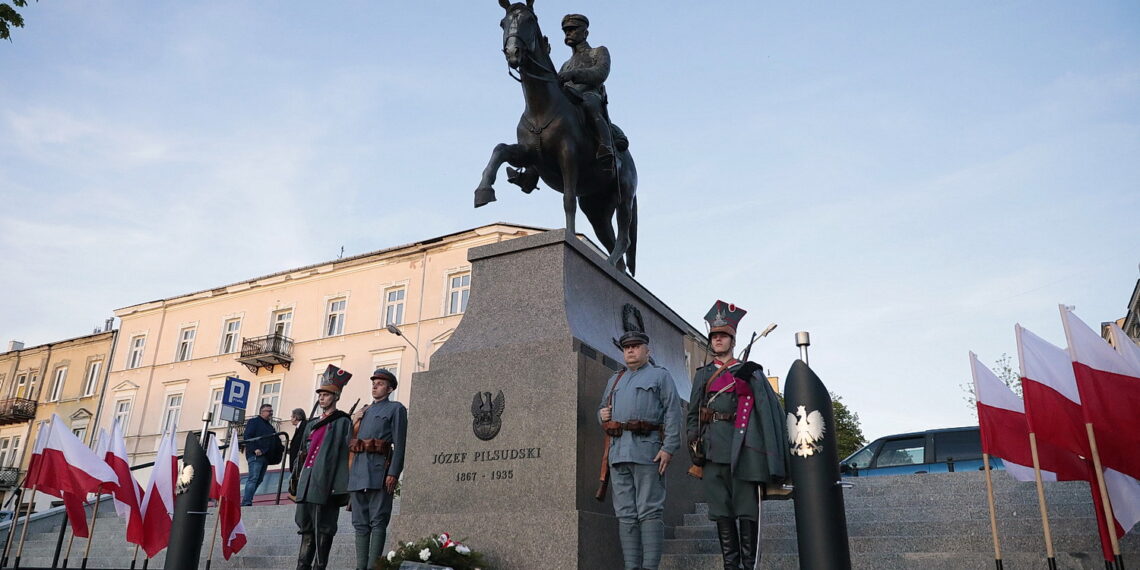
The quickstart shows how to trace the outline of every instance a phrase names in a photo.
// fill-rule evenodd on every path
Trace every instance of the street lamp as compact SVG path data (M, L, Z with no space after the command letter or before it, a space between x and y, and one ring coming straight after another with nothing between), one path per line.
M399 328L394 324L386 324L386 330L392 334L402 338L412 348L415 353L415 357L416 373L424 366L420 361L420 356L417 347L407 339Z

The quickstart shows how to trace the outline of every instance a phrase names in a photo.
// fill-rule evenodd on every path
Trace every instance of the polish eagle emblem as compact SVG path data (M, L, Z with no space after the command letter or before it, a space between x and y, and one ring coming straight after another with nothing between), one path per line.
M807 412L805 406L799 405L794 413L787 413L787 426L789 441L791 445L791 453L801 457L808 457L822 450L818 442L822 439L826 429L822 415L818 410Z
M473 399L471 411L473 416L472 430L478 439L485 441L493 439L499 432L501 428L501 419L505 406L505 396L500 389L492 401L491 392L476 392Z

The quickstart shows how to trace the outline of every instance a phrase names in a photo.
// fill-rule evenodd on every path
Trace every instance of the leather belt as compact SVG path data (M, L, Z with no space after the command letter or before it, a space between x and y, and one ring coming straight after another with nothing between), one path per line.
M706 407L700 407L700 421L704 423L721 422L733 422L736 418L736 412L725 412L727 413L716 412Z
M612 437L620 437L624 431L629 431L635 434L644 436L645 435L662 430L662 425L640 420L632 420L627 422L608 421L603 423L602 426L606 433Z
M372 453L382 455L388 455L391 451L391 443L383 439L354 439L349 439L349 451L355 453Z

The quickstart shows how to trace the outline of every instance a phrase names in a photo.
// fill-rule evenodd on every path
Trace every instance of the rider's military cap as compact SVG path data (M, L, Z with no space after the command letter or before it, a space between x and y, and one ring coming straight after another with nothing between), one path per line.
M561 26L564 29L570 26L574 26L589 27L589 21L586 16L579 14L567 14L562 20Z

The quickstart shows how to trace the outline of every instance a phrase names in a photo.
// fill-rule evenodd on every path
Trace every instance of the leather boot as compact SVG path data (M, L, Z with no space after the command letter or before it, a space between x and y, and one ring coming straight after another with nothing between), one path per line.
M642 548L642 558L641 567L645 570L657 570L659 566L662 555L664 536L664 524L663 520L659 518L642 520L640 524Z
M383 528L379 529L372 529L371 533L370 542L368 553L368 566L365 567L370 569L375 562L382 554L386 537L386 529Z
M745 570L752 570L760 560L759 543L759 522L741 518L743 519L739 519L740 531L740 548L742 565Z
M619 520L619 539L623 553L624 567L627 570L637 570L641 568L642 554L642 537L639 524L635 521L631 522Z
M718 519L716 522L717 528L717 532L723 558L725 570L740 570L740 548L738 538L736 523L735 519Z
M314 534L302 534L296 570L311 570L313 556L315 552L314 538Z
M370 542L370 535L354 534L355 540L355 547L356 561L355 570L368 570L371 560L369 556Z
M313 566L313 570L326 570L328 563L328 558L331 551L334 535L328 534L321 534L317 543L317 558L314 562Z

